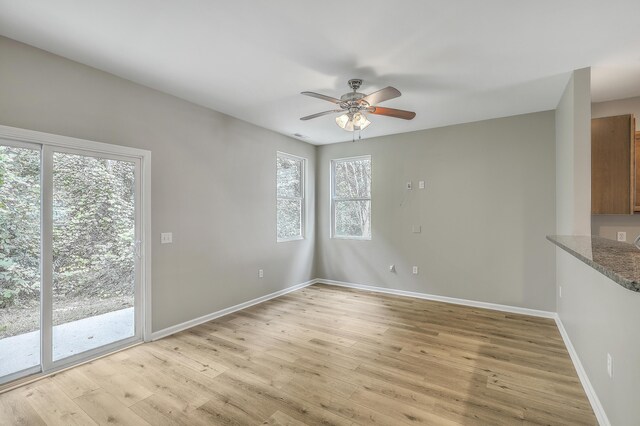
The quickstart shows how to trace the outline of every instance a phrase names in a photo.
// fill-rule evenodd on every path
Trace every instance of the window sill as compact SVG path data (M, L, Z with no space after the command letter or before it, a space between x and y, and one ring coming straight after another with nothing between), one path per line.
M298 241L306 239L303 237L294 237L296 238L281 239L277 239L277 243L285 242Z
M373 238L369 237L360 237L352 236L354 237L344 236L332 236L331 239L348 240L354 240L369 241Z

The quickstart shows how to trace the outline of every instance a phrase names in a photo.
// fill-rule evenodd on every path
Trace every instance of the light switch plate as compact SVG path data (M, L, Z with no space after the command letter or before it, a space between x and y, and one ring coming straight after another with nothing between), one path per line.
M412 232L415 233L421 233L421 225L413 225L412 228Z
M412 182L410 181L409 180L406 184L406 189L408 190L412 190Z
M425 181L421 180L420 182L419 180L419 189L425 189Z
M161 244L165 244L172 243L172 233L170 232L166 232L168 233L161 233Z

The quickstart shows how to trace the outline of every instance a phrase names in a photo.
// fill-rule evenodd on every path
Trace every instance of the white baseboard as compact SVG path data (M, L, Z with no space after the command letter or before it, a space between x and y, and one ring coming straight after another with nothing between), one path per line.
M318 282L314 279L309 281L286 288L282 290L241 303L194 319L151 333L151 340L154 341L215 319L229 314L269 300L308 286Z
M610 426L611 424L597 395L591 383L574 347L558 314L555 314L555 319L556 323L570 356L586 394L598 421L601 426Z
M556 318L556 314L552 312L531 309L456 298L380 287L339 281L322 279L314 279L304 283L298 284L276 292L230 307L151 333L151 340L154 341L223 316L249 307L280 296L316 283L321 283L363 290L429 300L488 309L547 318Z
M287 288L249 301L199 317L152 333L151 338L152 341L168 336L212 320L280 296L316 283L321 283L363 290L442 302L488 309L547 318L556 318L556 314L552 312L531 309L491 303L449 297L380 287L333 280L321 279L315 279L299 284Z
M380 287L332 280L321 279L317 279L316 282L357 289L365 290L382 293L409 297L455 304L474 307L494 310L512 313L555 319L556 313L552 312L492 303L443 296Z

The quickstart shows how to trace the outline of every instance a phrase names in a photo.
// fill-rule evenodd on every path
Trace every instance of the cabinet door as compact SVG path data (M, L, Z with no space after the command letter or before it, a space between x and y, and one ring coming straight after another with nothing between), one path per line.
M635 188L635 178L632 166L635 160L633 155L634 147L634 120L632 114L594 119L592 121L592 150L591 154L592 170L592 214L632 214L634 210Z

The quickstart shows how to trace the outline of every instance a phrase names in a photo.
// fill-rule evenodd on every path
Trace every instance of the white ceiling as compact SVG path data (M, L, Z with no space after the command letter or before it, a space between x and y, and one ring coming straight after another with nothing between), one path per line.
M321 1L287 0L254 1L180 0L0 0L0 34L288 135L303 133L309 142L320 144L351 140L351 134L337 127L331 115L304 122L299 117L330 109L333 104L298 94L306 89L337 97L349 90L346 83L349 78L365 79L361 92L369 93L391 84L404 94L400 97L382 105L416 111L418 116L412 122L374 115L371 126L361 133L365 138L555 108L571 70L593 65L593 92L595 101L640 95L640 1L541 0L535 1L491 0L417 0Z

